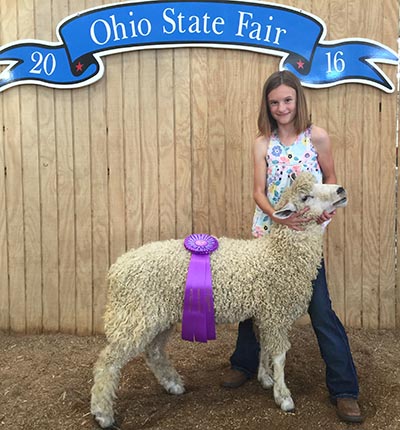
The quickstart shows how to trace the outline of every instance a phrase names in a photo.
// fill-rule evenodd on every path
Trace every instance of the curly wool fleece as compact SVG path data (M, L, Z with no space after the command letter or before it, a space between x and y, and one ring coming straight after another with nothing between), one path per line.
M278 224L274 225L270 234L259 239L237 240L223 237L219 239L219 248L211 254L212 280L216 323L233 323L253 317L260 331L289 330L293 322L306 312L312 292L312 281L316 276L322 255L322 240L323 232L320 226L310 222L305 231L296 232ZM123 254L110 269L108 276L109 287L108 302L105 317L105 332L109 341L126 342L141 350L159 333L181 320L185 286L190 254L183 246L183 240L168 240L148 244ZM308 194L315 182L311 175L302 174L282 196L282 201L292 201L298 210L305 206L299 197L299 193ZM270 353L287 349L290 345L274 345L270 336L268 340Z

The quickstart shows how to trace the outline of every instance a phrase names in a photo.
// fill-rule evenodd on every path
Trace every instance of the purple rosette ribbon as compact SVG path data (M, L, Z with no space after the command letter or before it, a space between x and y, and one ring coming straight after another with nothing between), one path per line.
M218 240L210 235L204 234L192 234L184 239L184 245L186 249L192 253L188 269L184 299L183 315L182 320L182 339L189 341L205 342L216 339L216 334L214 312L214 307L210 258L209 254L218 248Z

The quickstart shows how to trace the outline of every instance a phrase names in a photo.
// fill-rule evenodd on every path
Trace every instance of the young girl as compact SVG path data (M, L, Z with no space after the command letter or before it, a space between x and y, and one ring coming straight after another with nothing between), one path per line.
M288 71L273 73L264 84L258 122L259 134L254 145L254 197L256 204L252 232L256 238L268 233L272 222L284 224L295 230L301 230L306 209L297 213L284 220L273 218L273 208L279 200L283 190L289 185L293 176L302 171L311 171L319 182L336 183L336 177L330 141L326 131L310 123L304 91L297 77ZM308 312L317 338L321 354L326 364L326 382L332 403L336 404L338 416L343 420L350 422L359 422L363 421L357 401L359 392L356 370L352 358L346 333L340 321L331 306L323 261L313 286L313 294ZM253 332L252 319L240 323L236 348L230 360L231 366L223 383L223 387L236 388L258 373L259 345ZM319 218L319 223L328 223L335 213L325 213Z

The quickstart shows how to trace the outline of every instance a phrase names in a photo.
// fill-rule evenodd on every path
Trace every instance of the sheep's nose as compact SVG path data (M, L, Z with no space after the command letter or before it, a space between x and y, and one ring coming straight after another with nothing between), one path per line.
M342 187L338 187L337 192L338 195L343 193L344 191L345 193L345 189Z

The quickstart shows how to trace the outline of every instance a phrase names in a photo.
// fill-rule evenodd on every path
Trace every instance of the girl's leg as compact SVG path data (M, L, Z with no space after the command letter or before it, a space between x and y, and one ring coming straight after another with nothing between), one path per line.
M259 357L260 347L253 330L252 318L239 323L238 336L235 350L230 358L231 366L232 368L243 372L249 378L250 378L257 374L259 362Z
M313 294L308 311L311 318L311 322L317 338L321 354L326 364L326 383L331 397L335 399L340 397L345 398L358 398L359 391L357 374L352 357L347 336L343 326L332 308L327 285L325 269L323 262L317 277L314 282L313 289Z

